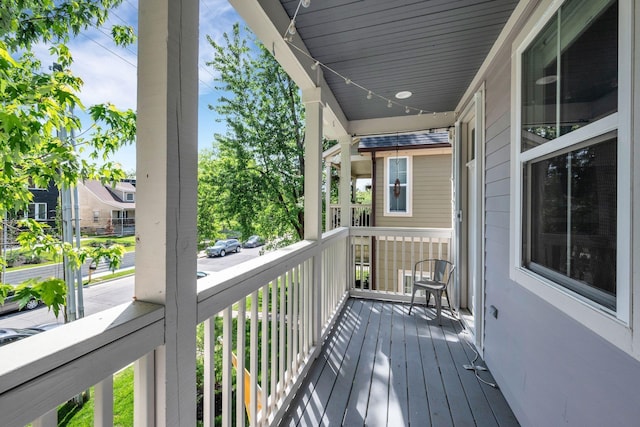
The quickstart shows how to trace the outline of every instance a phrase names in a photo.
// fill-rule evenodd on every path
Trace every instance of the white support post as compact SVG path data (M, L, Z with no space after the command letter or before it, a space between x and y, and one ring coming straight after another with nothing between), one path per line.
M321 216L321 200L322 195L321 186L322 153L323 123L323 107L320 87L302 92L306 113L305 156L305 169L304 174L305 178L304 217L304 236L306 240L314 240L319 243L322 237ZM319 345L321 336L321 295L322 275L321 253L319 249L313 257L312 275L313 309L313 330L312 339L313 345Z
M350 135L346 135L339 138L339 142L341 147L340 189L339 192L341 211L341 227L350 227L352 223L351 214L352 216L351 207L351 144L352 140Z
M196 357L196 273L197 235L196 229L197 165L198 31L199 0L139 0L138 49L137 186L136 216L143 219L136 224L136 272L135 295L137 299L165 305L165 344L155 350L155 379L154 384L155 422L143 421L136 413L136 421L158 426L196 425L195 361ZM135 383L147 388L150 382L141 377ZM137 369L135 375L150 375L149 370ZM149 395L142 390L136 390L136 394Z

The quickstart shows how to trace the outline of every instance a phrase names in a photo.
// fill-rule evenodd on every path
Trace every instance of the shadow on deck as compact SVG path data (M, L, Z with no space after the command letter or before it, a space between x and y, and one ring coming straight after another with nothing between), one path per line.
M434 319L434 310L418 306L409 317L407 304L383 302L351 298L347 303L334 329L328 337L318 358L280 425L289 426L299 425L306 426L333 425L356 426L519 426L518 422L499 390L482 383L473 372L462 367L475 359L476 353L468 343L469 337L458 321L450 318L443 312L442 327ZM478 373L484 381L493 382L491 374L487 371ZM478 357L475 364L484 365Z

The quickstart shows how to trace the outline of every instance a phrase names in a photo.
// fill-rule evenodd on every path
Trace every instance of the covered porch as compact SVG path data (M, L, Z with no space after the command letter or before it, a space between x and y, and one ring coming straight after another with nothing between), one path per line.
M400 58L391 70L375 60L352 69L348 85L361 80L363 71L375 71L375 80L384 82L375 91L377 99L388 93L383 103L362 104L367 92L341 94L338 86L346 83L316 67L299 35L314 25L313 16L299 17L298 35L283 39L299 1L230 1L261 41L267 46L299 85L306 108L304 241L196 282L196 210L197 188L198 0L139 1L137 181L136 188L136 283L131 302L0 348L0 412L5 426L57 426L57 406L93 385L95 396L94 426L113 425L113 374L132 364L135 368L133 413L136 426L197 426L196 357L204 357L202 414L204 426L224 425L277 425L281 422L307 424L326 416L327 422L351 416L364 424L409 424L414 417L445 425L517 424L500 393L478 381L473 373L461 367L474 358L458 321L449 320L436 327L432 310L417 309L415 316L405 314L412 263L431 256L452 257L452 229L341 227L322 234L322 139L333 138L349 153L353 135L447 127L455 123L454 109L514 8L515 1L493 1L493 9L469 1L463 13L441 1L432 13L444 13L459 29L482 24L464 38L475 50L474 62L463 74L443 82L414 60L420 78L403 80L403 86L414 82L426 89L410 104L391 100L396 90L386 85L404 74ZM331 373L343 375L342 369L371 378L382 378L371 387L364 406L365 386L355 389L353 410L348 399L333 402L344 382L334 382L330 394L318 384L331 381ZM400 36L400 30L412 31L403 21L418 16L423 5L406 4L389 30L400 45L411 39L419 46L429 35ZM351 225L353 216L349 201L350 161L341 166L340 225ZM358 20L365 12L355 2L347 12ZM358 346L371 363L353 364ZM460 60L452 59L438 74L460 68ZM442 93L428 109L417 107L438 92ZM420 27L433 28L425 8ZM453 28L451 22L437 30L446 38ZM197 343L197 328L203 329L204 344ZM383 17L386 1L373 7ZM367 325L378 325L375 335L362 328ZM330 21L344 10L336 10L324 17ZM333 59L317 52L324 65ZM390 42L384 52L390 55L396 48ZM374 30L386 27L381 21L369 27ZM221 372L216 371L215 358L221 358ZM389 372L398 365L405 376ZM340 30L320 37L341 37ZM416 52L404 52L412 62ZM486 15L492 16L493 22L485 26ZM371 37L370 50L379 47ZM374 353L362 351L374 344ZM335 38L324 45L336 46Z

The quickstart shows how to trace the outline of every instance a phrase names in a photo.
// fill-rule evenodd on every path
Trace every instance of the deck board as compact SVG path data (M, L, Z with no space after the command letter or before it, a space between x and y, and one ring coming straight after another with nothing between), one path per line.
M350 299L327 339L319 356L293 401L281 425L292 426L340 425L351 426L519 426L500 391L480 382L473 372L462 368L475 357L475 352L469 344L467 335L458 321L445 314L441 326L434 318L433 309L420 307L409 316L407 304L358 299ZM489 372L482 372L481 376L488 381L494 381ZM485 364L479 358L475 364Z

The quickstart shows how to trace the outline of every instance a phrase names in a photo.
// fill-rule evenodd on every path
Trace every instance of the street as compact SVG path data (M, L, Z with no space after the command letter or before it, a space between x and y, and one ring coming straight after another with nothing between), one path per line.
M83 288L85 315L90 315L126 302L131 301L134 291L135 276L133 275ZM47 323L64 323L62 312L57 320L53 313L42 305L34 310L9 313L0 316L0 328L25 328ZM197 269L211 274L239 264L259 256L260 248L243 249L238 253L229 254L224 257L212 258L198 258Z

